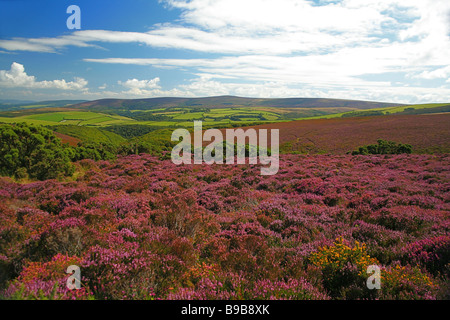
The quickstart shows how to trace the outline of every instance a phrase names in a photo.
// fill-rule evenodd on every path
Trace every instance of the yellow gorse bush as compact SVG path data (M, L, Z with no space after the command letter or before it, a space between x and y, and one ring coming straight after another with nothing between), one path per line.
M378 259L368 256L366 245L357 241L352 248L342 237L336 239L333 245L319 248L317 252L312 253L309 260L312 264L321 268L330 268L335 270L343 268L350 263L357 267L360 275L364 275L369 265L379 265Z
M394 287L399 287L403 286L407 283L418 285L423 285L427 286L431 289L438 287L432 280L429 276L423 273L417 268L408 268L404 266L396 265L396 266L382 273L381 276L382 281L389 284Z
M309 256L309 262L313 265L321 269L325 287L333 296L342 297L348 288L349 292L356 287L361 289L357 298L400 299L420 299L424 297L433 297L438 287L432 278L421 270L418 266L404 266L398 265L388 268L381 266L378 260L368 255L366 245L357 241L352 246L342 238L340 237L330 246L325 246L320 248ZM367 291L365 280L368 278L367 269L369 265L378 265L381 269L381 290Z

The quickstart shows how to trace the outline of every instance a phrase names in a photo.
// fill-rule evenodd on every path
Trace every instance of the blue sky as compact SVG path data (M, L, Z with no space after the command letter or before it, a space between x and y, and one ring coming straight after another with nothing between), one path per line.
M450 1L446 0L208 0L192 0L66 1L62 0L26 1L0 0L0 99L42 100L57 99L139 98L168 96L191 97L226 95L273 98L286 97L321 97L411 103L450 102ZM68 30L66 22L70 15L65 11L69 5L78 5L81 11L81 30Z

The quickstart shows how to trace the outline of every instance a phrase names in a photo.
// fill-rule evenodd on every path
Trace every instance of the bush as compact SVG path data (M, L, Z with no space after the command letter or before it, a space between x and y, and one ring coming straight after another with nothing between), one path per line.
M350 247L341 237L334 242L333 246L326 246L311 254L309 258L310 263L320 268L322 272L323 282L325 289L329 291L331 297L345 299L385 299L389 300L396 299L400 300L407 299L435 299L438 294L438 286L432 278L432 277L425 273L417 266L413 267L409 265L404 266L398 265L386 268L381 266L377 259L370 257L367 253L366 245L356 241L354 247ZM380 267L381 271L381 286L380 290L368 290L367 285L368 274L366 274L367 267L371 265L376 265Z
M317 252L312 253L309 259L310 263L320 268L322 271L324 286L330 293L331 297L360 298L368 298L374 293L367 289L366 284L367 276L366 272L368 266L380 264L376 259L369 256L365 244L361 244L356 241L354 247L350 247L348 243L341 238L335 240L333 245L320 248Z
M66 285L66 281L69 276L66 272L68 266L73 265L80 265L81 259L75 256L69 256L58 254L53 257L51 261L45 262L31 262L27 264L20 274L18 278L11 282L8 288L4 293L2 298L16 300L69 300L80 299L82 300L91 299L91 293L85 286L78 290L69 290Z
M397 266L384 270L381 274L381 283L380 298L390 300L411 300L436 299L436 297L438 290L437 284L426 274L421 271L418 267L404 266L397 265Z
M379 139L376 144L360 147L356 150L352 152L352 155L357 155L380 154L404 154L402 153L411 154L412 152L412 146L408 144L400 144L402 143L397 144L396 142Z
M73 149L72 158L71 156L72 161L77 161L87 159L91 159L96 161L103 160L115 160L118 150L119 149L110 143L90 143L80 142L78 146Z

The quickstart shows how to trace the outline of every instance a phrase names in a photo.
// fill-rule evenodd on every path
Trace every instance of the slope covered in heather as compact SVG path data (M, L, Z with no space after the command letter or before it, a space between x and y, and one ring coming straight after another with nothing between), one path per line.
M214 165L176 166L170 160L162 161L148 155L121 157L115 162L83 160L77 164L85 171L76 181L64 182L49 180L22 185L5 178L0 178L0 272L3 298L26 299L37 297L59 299L319 299L426 299L444 298L448 292L450 241L448 223L450 208L449 204L450 156L411 155L379 156L282 155L278 175L261 177L258 165ZM80 266L82 274L82 290L68 290L66 286L66 268L73 264ZM366 286L368 265L378 265L383 279L381 290L369 290Z

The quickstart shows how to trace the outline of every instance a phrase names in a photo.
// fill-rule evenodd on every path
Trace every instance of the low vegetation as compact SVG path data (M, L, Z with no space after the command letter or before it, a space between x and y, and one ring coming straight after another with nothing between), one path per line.
M261 177L259 165L206 165L176 166L170 161L142 154L120 157L114 162L85 160L78 162L85 172L74 181L49 180L20 185L7 178L0 178L0 298L8 299L307 299L443 299L449 295L449 274L450 238L448 232L449 206L450 158L446 155L370 155L364 156L338 155L281 155L278 175ZM80 290L68 290L66 285L68 265L80 266L82 280ZM369 275L366 268L373 263L381 269L381 290L369 290L366 285Z

